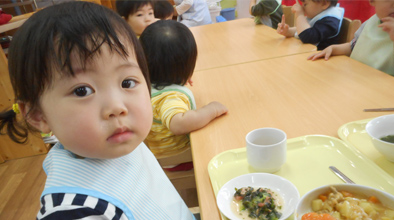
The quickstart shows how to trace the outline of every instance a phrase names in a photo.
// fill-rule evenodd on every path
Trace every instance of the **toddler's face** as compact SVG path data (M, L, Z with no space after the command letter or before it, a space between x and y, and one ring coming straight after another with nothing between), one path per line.
M143 141L149 132L152 122L152 112L148 88L144 77L138 65L133 49L128 47L130 56L126 60L115 52L111 53L107 44L101 46L101 54L97 55L91 62L86 63L85 71L79 63L72 60L72 66L75 73L75 77L61 75L54 73L55 77L53 86L44 91L40 101L43 116L42 129L46 126L48 130L52 130L54 134L67 149L82 157L97 158L116 158L130 153Z
M375 9L377 16L381 19L385 17L394 17L394 0L372 0L374 1L370 1L370 4L375 7Z
M314 18L314 17L322 12L329 7L323 2L315 2L311 0L305 0L302 6L305 13L305 16L310 19Z
M147 4L139 8L137 12L133 14L130 14L127 20L126 20L136 34L136 35L140 36L145 29L145 28L157 20L154 18L154 13L152 5L148 4Z

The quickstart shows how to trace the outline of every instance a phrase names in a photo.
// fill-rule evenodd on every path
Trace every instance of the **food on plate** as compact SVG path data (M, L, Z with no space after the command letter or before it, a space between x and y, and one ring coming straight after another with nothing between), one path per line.
M282 214L280 211L283 205L283 200L278 194L267 188L259 188L255 189L249 186L250 187L243 187L239 189L235 188L236 192L235 191L234 198L232 204L232 209L234 213L242 219L249 220L247 219L270 220L275 220L279 219Z
M383 137L382 136L381 140L386 142L393 143L394 143L394 135L388 135Z
M378 198L374 196L365 196L361 194L353 194L352 192L342 191L338 191L335 187L331 186L331 191L324 194L319 195L318 198L314 199L311 204L312 210L314 212L307 213L302 216L302 220L372 220L394 220L394 210L388 208L382 205Z

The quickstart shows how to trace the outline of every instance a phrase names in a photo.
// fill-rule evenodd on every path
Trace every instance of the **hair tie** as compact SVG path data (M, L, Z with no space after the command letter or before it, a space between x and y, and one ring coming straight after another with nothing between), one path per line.
M13 104L12 108L14 109L12 110L16 113L14 114L19 114L20 112L19 107L17 103L15 103L16 104Z

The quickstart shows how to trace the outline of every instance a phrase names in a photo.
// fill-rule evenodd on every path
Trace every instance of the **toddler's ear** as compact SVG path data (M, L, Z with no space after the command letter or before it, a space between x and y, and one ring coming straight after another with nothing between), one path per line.
M326 1L322 1L323 6L324 10L328 9L330 7L331 3L329 0L324 0Z
M48 133L51 132L51 131L47 122L41 110L34 110L30 108L30 105L23 103L18 103L18 104L20 111L25 118L28 123L35 128L40 131L44 133Z

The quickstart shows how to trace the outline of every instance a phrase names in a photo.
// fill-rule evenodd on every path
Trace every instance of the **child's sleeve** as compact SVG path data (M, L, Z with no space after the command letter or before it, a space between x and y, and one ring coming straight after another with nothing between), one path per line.
M191 110L191 104L188 97L184 94L180 92L172 92L171 94L167 94L165 98L166 99L163 99L161 103L162 105L159 111L158 110L159 117L160 117L163 124L164 125L169 129L170 127L170 123L173 116L180 113L184 113L190 110Z
M300 39L303 43L307 43L316 44L335 35L338 32L339 26L340 21L336 18L332 17L326 17L318 21L311 27L307 29L306 29L300 33L298 33L298 35Z
M90 217L97 219L107 220L114 219L126 220L128 219L121 209L108 202L104 200L89 196L81 194L61 193L56 193L52 194L47 194L41 198L41 208L37 216L37 220L55 220L86 219Z

